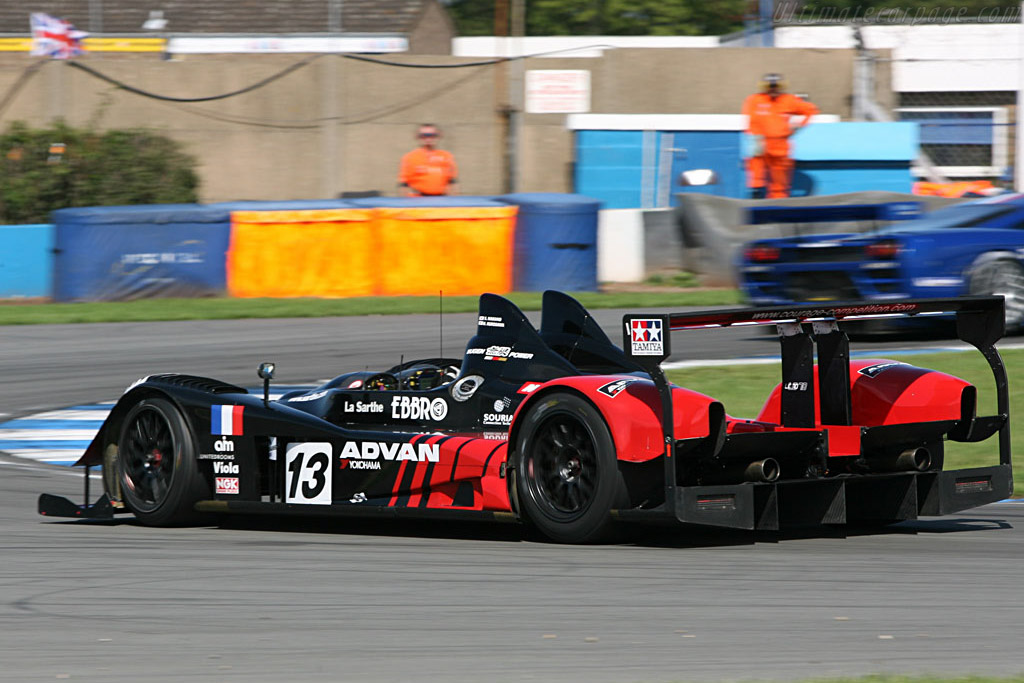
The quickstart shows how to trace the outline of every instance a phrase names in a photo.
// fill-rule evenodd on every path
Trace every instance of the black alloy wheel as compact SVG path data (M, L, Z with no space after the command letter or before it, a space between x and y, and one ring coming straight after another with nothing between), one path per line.
M150 398L140 402L129 411L123 423L117 457L118 480L125 504L146 525L161 526L185 523L199 519L192 509L195 502L203 497L204 485L197 471L193 441L186 422L176 407L164 398Z
M516 469L520 507L528 521L547 537L560 542L581 543L598 541L605 537L611 526L610 510L625 503L625 490L610 434L599 412L583 398L567 392L557 392L541 398L527 413L517 442Z

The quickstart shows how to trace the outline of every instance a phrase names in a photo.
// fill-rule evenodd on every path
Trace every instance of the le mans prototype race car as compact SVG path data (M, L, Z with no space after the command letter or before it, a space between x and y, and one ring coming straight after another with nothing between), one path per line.
M666 315L634 314L623 316L623 349L614 345L586 310L566 294L546 291L539 331L509 300L488 293L481 297L477 330L462 359L435 358L405 363L384 372L348 372L314 389L268 399L272 368L262 364L263 397L212 379L172 374L148 376L129 386L78 463L86 468L86 505L44 493L39 500L40 514L101 519L126 511L151 526L203 523L231 513L309 514L521 520L556 542L591 542L603 538L616 521L665 522L744 529L777 529L795 525L886 523L955 512L1009 497L1012 483L1006 374L994 345L1004 330L1002 299L989 297L782 309L744 309ZM671 330L776 324L781 342L782 377L755 420L734 418L713 398L668 383L659 365L671 352ZM976 388L962 379L900 362L850 359L846 323L881 316L939 314L955 314L960 337L982 351L994 374L998 415L976 416ZM943 441L980 441L998 434L998 464L966 470L943 470ZM89 505L88 471L102 465L105 493Z

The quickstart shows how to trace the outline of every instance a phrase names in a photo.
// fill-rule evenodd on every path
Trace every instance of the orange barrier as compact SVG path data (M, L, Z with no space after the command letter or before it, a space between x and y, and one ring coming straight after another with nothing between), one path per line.
M342 297L369 296L376 294L377 269L379 265L373 255L377 251L376 232L371 209L326 209L322 210L256 211L234 211L231 215L231 237L227 260L227 287L230 295L237 297Z
M380 249L380 272L379 295L433 295L440 290L449 295L474 295L486 292L503 293L511 290L513 242L517 206L500 207L458 207L378 208L374 210L378 225Z
M975 180L973 181L962 181L941 183L920 181L913 184L912 192L917 195L928 196L937 196L953 198L968 196L986 196L1002 192L989 180Z
M498 207L446 207L335 209L274 211L232 211L231 239L227 257L227 287L230 295L238 297L347 297L381 295L436 295L440 289L449 295L473 295L488 291L499 293L511 291L516 206Z

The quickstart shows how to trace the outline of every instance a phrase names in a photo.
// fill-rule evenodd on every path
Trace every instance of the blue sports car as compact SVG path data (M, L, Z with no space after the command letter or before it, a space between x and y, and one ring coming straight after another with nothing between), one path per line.
M755 306L773 306L835 300L889 301L894 299L928 297L954 297L964 295L1002 295L1005 299L1007 332L1024 332L1024 194L1008 194L942 208L916 219L867 233L814 235L758 240L746 244L738 256L738 276L744 296Z

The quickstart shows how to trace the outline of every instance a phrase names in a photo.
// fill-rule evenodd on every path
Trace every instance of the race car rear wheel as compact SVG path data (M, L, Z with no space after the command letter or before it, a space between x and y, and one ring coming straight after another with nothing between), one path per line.
M1017 263L1008 259L996 259L980 265L971 276L970 285L970 293L976 295L1000 295L1004 296L1006 329L1008 333L1019 333L1024 325L1024 269Z
M618 466L612 438L599 412L589 403L575 394L559 392L544 397L525 414L516 447L516 480L520 509L528 522L551 540L570 543L595 542L605 537L611 528L610 510L625 503L625 488Z
M140 401L128 412L123 423L118 448L117 467L118 479L125 504L142 523L153 526L170 526L197 521L200 517L193 510L194 503L203 497L205 485L198 473L193 442L188 426L180 412L170 401L160 398L151 398Z

